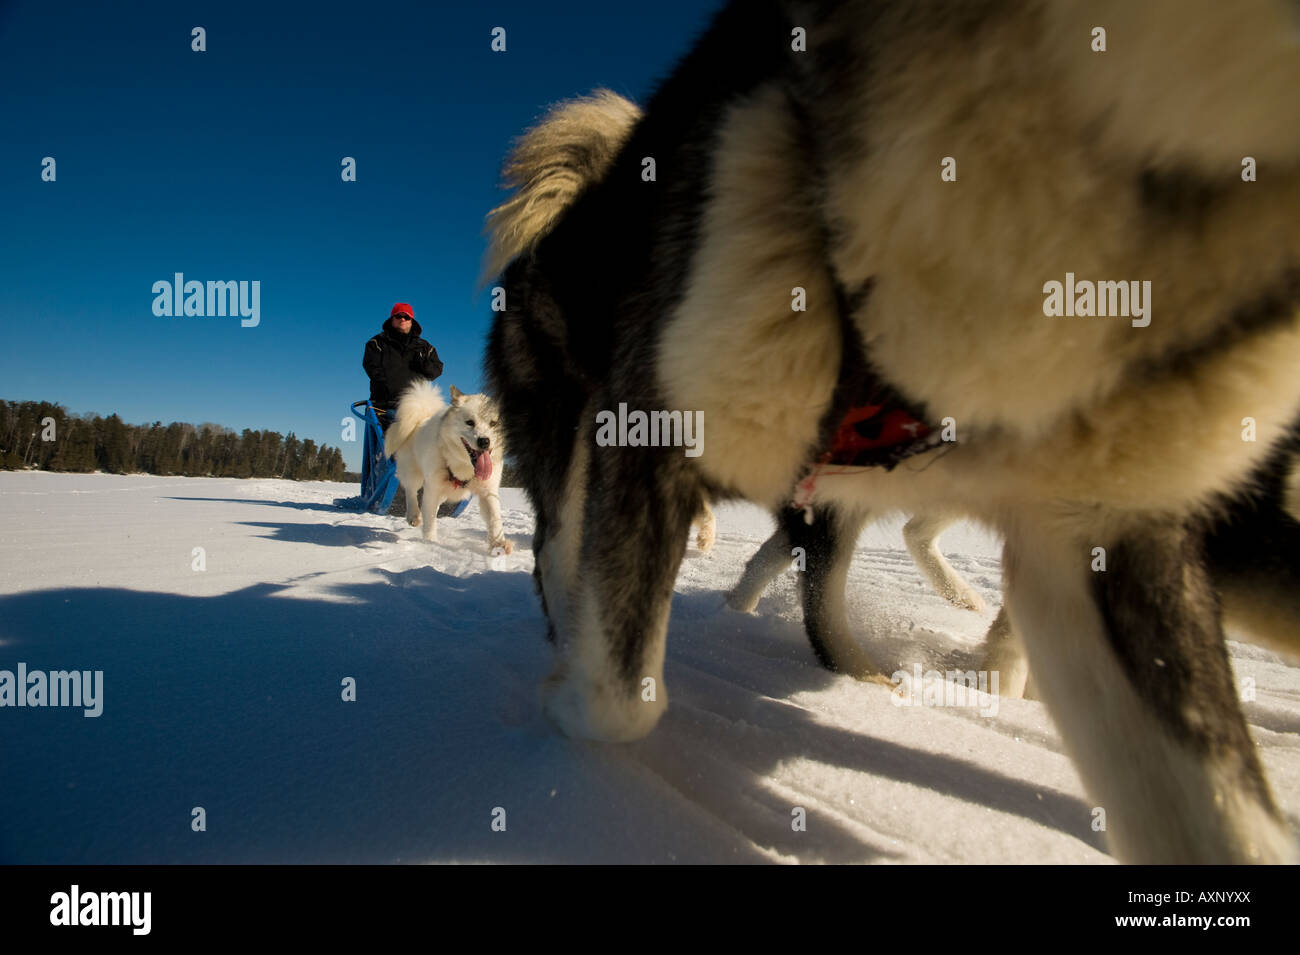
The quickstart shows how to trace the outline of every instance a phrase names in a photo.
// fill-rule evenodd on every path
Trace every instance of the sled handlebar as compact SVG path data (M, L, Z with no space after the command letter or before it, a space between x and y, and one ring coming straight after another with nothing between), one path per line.
M370 404L369 399L363 399L352 403L351 408L354 415L363 420L366 420L366 415L358 410L358 406L365 406L369 409L374 411L376 418L380 418L384 415L388 413L387 409L376 408Z
M360 406L364 406L369 410L373 410L377 419L381 418L385 415L394 415L396 410L377 408L372 405L368 399L363 399L352 403L351 408L352 412L359 418L366 421L366 415L356 409Z

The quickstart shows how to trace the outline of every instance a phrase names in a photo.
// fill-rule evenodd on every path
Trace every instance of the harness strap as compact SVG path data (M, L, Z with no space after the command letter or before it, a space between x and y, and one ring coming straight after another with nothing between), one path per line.
M805 518L811 523L811 504L818 479L826 473L840 473L879 466L891 471L901 460L929 450L941 443L941 434L924 421L922 409L914 406L873 367L852 317L866 302L874 283L869 280L852 292L836 280L835 289L842 334L842 363L829 415L840 415L830 432L830 422L823 419L823 450L810 461L793 494L793 506L805 510Z

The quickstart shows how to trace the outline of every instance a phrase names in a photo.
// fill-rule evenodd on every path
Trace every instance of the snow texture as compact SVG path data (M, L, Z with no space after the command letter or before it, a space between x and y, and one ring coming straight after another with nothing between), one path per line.
M343 512L329 502L356 492L351 484L4 472L0 478L0 670L103 670L103 714L91 719L75 708L0 707L0 861L21 863L566 862L1102 863L1110 861L1080 781L1041 702L1000 700L994 717L969 707L895 706L888 688L833 675L817 666L803 633L793 570L774 582L752 616L727 610L722 597L773 525L765 511L744 504L718 506L718 542L710 554L688 547L674 596L666 673L671 705L659 728L643 742L619 745L568 740L546 723L537 692L552 660L532 582L531 513L521 491L503 491L505 529L517 551L493 568L476 502L459 520L442 519L437 544L427 544L401 518ZM941 540L951 561L989 603L986 615L950 607L927 587L902 547L901 518L872 527L859 542L847 594L861 637L888 668L975 669L985 629L1000 601L999 541L977 528L956 524ZM1257 699L1243 705L1275 792L1294 824L1300 806L1300 669L1250 644L1230 644L1237 678L1254 678ZM206 831L191 830L192 808L206 811ZM356 678L356 702L341 699L345 677ZM806 813L806 831L795 830L796 806ZM504 809L505 831L491 827L497 809ZM207 569L192 570L200 546Z

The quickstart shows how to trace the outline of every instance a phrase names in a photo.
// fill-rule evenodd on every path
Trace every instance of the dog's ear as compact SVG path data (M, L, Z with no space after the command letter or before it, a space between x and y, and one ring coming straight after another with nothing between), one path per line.
M451 403L453 407L459 407L463 402L465 396L455 385L450 386Z

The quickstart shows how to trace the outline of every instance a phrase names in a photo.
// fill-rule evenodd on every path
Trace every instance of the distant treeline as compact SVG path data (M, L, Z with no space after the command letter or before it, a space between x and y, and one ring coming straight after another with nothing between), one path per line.
M53 471L131 473L142 472L161 475L232 477L270 477L297 480L344 481L347 474L340 450L276 432L245 429L240 433L213 423L194 425L187 423L133 425L124 423L117 415L70 414L63 406L47 402L17 402L0 400L0 469L36 468Z

